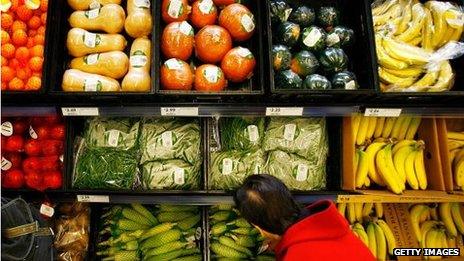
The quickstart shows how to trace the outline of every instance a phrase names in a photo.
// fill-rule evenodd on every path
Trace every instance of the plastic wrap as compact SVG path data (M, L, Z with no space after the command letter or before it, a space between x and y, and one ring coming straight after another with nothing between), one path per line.
M88 204L76 202L71 204L65 203L59 207L59 216L55 222L55 237L54 246L58 252L58 260L63 261L76 261L85 260L89 242L89 234L90 210Z
M257 150L248 152L244 151L231 150L220 152L213 152L211 155L211 162L209 181L209 185L211 189L222 189L227 190L234 189L240 186L246 177L253 174L259 174L266 173L265 168L265 156L262 150Z
M142 127L140 143L142 155L140 163L142 164L146 162L151 161L174 159L181 159L193 165L195 165L202 161L200 146L201 142L200 127L197 120L172 118L157 118L155 119L146 119Z
M142 184L145 189L199 189L200 185L200 168L199 164L195 165L191 165L181 160L167 160L165 161L154 161L145 163L142 168Z
M140 122L137 118L99 118L93 118L88 121L87 131L86 135L87 139L87 146L91 148L100 148L104 147L125 150L131 149L137 146L137 142Z
M269 174L278 178L284 182L290 190L321 190L326 188L326 171L325 156L321 156L315 161L309 161L296 155L277 150L269 153L267 164L266 163Z
M265 122L265 118L243 117L236 117L232 118L222 118L219 123L220 125L220 131L222 148L225 150L243 150L256 149L260 148L264 136Z

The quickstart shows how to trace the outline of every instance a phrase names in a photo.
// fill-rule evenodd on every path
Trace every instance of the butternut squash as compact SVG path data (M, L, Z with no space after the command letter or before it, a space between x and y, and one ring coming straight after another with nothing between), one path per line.
M78 11L91 9L98 8L102 5L111 4L120 4L122 0L68 0L68 3L70 7L74 10L78 10Z
M125 18L125 14L124 10L120 5L114 4L109 4L102 7L86 11L77 11L73 12L69 18L69 22L72 27L83 28L81 29L90 30L103 31L107 33L117 33L121 32L124 26Z
M122 82L122 90L130 92L146 92L150 91L151 85L150 71L151 53L151 41L145 37L135 39L131 47L130 54L130 66L129 70L127 74L124 78Z
M89 54L94 53L98 53L112 51L123 51L127 43L123 35L117 34L99 34L91 33L83 29L77 28L73 28L68 32L67 39L67 47L69 54L75 57L80 57Z
M125 21L125 29L128 35L134 38L138 38L140 37L147 36L151 33L152 29L152 16L150 10L150 0L127 0L127 13L128 15Z
M120 86L119 82L111 78L103 76L96 74L87 73L79 70L74 69L66 70L63 76L62 87L63 91L76 92L83 92L81 91L90 92L90 91L97 92L115 92L120 91Z
M70 64L70 68L80 70L84 72L98 74L116 79L122 78L127 72L129 65L129 60L126 54L120 51L112 51L110 52L92 54L85 56L77 58L72 59Z

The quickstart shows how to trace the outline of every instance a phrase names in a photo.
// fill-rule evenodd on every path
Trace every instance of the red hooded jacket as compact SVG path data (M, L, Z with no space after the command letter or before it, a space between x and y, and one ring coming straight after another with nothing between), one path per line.
M341 260L348 261L352 260L361 261L368 261L375 260L369 249L365 246L363 242L354 235L351 231L348 222L338 212L336 207L332 201L321 201L306 207L311 214L288 228L281 240L275 248L275 252L277 260L282 261L307 261L314 260L321 261Z

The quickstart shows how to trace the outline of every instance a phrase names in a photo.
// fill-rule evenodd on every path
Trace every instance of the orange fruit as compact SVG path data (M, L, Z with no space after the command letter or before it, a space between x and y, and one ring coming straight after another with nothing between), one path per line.
M195 37L195 48L196 54L200 60L206 63L216 63L221 61L224 56L232 47L232 39L229 33L223 28L219 26L215 25L207 25L198 32Z
M37 16L33 16L28 22L28 24L29 28L34 29L36 29L40 27L42 22L41 23L41 18Z
M43 58L41 57L32 57L29 61L29 68L33 70L32 71L36 72L40 72L42 70L43 62Z
M3 30L1 30L1 42L2 46L4 44L6 44L10 42L10 37L8 33L9 32L7 32Z
M28 39L27 36L26 32L23 30L17 30L13 32L12 39L13 44L14 44L17 46L22 46L26 45Z
M203 64L196 69L195 73L194 84L195 90L202 91L221 91L225 89L227 85L227 82L222 71L218 66L210 64Z
M226 6L237 2L241 2L238 0L213 0L214 4L216 4L218 6Z
M32 70L30 68L26 67L15 70L17 71L16 72L16 77L24 81L25 81L30 77L32 76Z
M193 51L194 43L194 33L193 28L187 22L183 21L184 22L173 22L169 24L164 28L161 39L161 50L166 59L177 58L185 61L189 59Z
M16 11L20 3L19 4L20 0L11 0L11 4L10 11L14 11L12 12ZM23 0L22 2L24 2Z
M9 67L13 69L17 69L21 67L21 65L19 61L15 58L14 58L10 60L9 63Z
M15 76L15 71L11 68L7 66L2 66L1 69L1 81L4 82L8 82L12 80Z
M4 57L2 56L0 57L1 61L1 66L7 66L8 64L8 60Z
M43 35L45 35L45 27L43 26L41 26L37 29L37 33Z
M25 0L25 3L28 8L34 10L41 11L39 10L40 4L40 0Z
M24 82L20 79L16 77L14 77L8 84L9 89L12 90L24 90Z
M13 32L19 30L25 30L23 31L27 30L27 25L23 21L17 20L13 22L11 29Z
M33 71L32 76L35 76L41 78L42 76L42 72L34 72Z
M38 35L34 36L34 41L35 45L44 45L45 40L45 36L41 34L36 34Z
M190 20L192 23L196 28L201 28L207 25L212 25L216 23L217 15L217 9L213 3L209 0L201 0L194 2L192 6L192 12L190 15Z
M219 16L219 25L227 29L231 35L234 40L239 41L244 41L249 39L253 35L255 28L255 20L253 15L248 8L241 4L235 3L228 6L222 10Z
M25 86L25 89L28 90L39 90L41 87L41 78L36 76L33 76L29 78Z
M246 48L241 47L237 47L230 50L224 57L221 63L221 68L225 74L226 78L232 82L242 82L251 77L256 63L255 59L252 53Z
M20 5L16 10L16 14L19 19L26 22L30 20L33 15L33 11L26 6L27 5Z
M30 49L30 55L32 56L43 57L44 48L43 45L36 45L31 48Z
M48 6L48 0L41 0L40 3L41 1L40 6L40 10L43 12L47 12Z
M28 37L35 37L33 36L37 35L37 31L32 29L28 30L27 33Z
M47 13L42 13L44 14L41 14L40 18L42 25L46 25L47 17Z
M15 54L15 58L19 60L19 61L23 61L23 62L28 60L29 58L29 49L25 47L20 47L16 49Z
M4 29L8 29L13 25L14 21L13 17L9 14L7 13L3 13L2 11L1 16L1 27Z
M2 45L1 50L2 56L9 59L14 57L15 52L15 48L13 44L9 43Z
M8 89L8 84L5 82L1 82L1 90L3 91Z
M180 59L172 58L163 63L161 68L160 75L161 76L160 80L162 87L162 89L167 90L191 90L193 82L193 75L190 65Z
M31 47L35 46L35 43L33 38L28 38L28 40L26 44L27 49L28 48L33 48Z

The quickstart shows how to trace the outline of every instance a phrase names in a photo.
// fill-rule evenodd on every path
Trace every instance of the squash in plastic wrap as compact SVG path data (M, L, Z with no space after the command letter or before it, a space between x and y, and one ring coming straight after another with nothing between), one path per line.
M119 82L111 78L103 76L96 74L87 73L79 70L74 69L70 69L65 71L63 78L62 87L64 91L76 92L89 91L109 91L111 92L116 91L120 91L120 87Z
M126 75L129 65L129 60L126 54L120 51L113 51L109 52L95 54L91 54L83 57L75 58L71 61L70 68L73 69L77 69L89 73L93 73L98 74L116 79L122 78Z
M68 0L68 3L71 8L75 10L85 10L92 9L100 7L100 5L115 4L120 4L122 0Z
M69 54L75 57L80 57L89 54L94 53L98 53L112 51L123 51L127 43L125 39L122 35L118 34L99 34L91 33L83 29L77 28L73 28L68 32L67 39L67 47Z
M125 13L123 8L119 5L115 4L109 4L99 8L86 11L77 11L73 12L69 18L69 22L71 27L75 27L80 28L87 30L99 30L104 31L108 33L117 33L121 32L124 26L125 17Z
M148 92L151 87L150 69L151 55L151 41L145 37L135 39L131 47L130 56L130 66L129 70L127 74L124 78L122 82L122 91L143 92Z
M150 11L150 0L143 1L131 0L127 0L127 17L125 23L125 29L128 35L134 38L138 38L140 37L147 36L151 33L152 29L152 17Z

